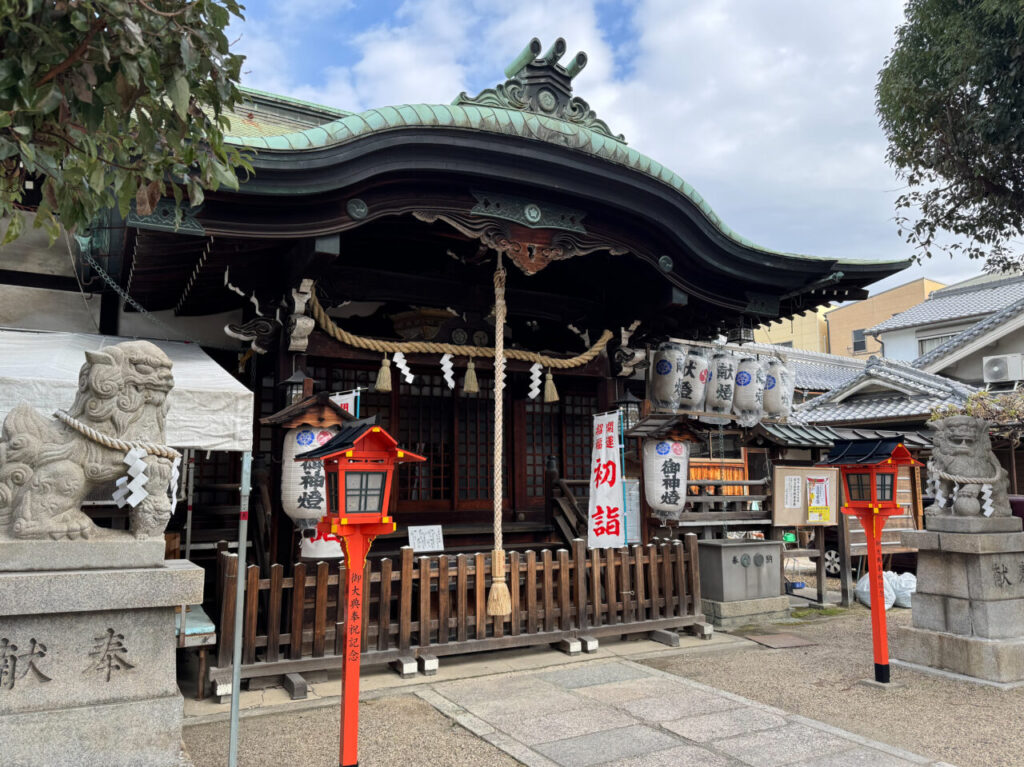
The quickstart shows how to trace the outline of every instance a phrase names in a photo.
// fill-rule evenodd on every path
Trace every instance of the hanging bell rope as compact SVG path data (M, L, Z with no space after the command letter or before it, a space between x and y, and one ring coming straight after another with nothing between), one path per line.
M389 341L369 338L353 335L337 325L319 302L314 289L311 293L308 303L313 317L322 330L336 340L349 346L385 354L404 353L450 354L454 356L495 357L499 341L497 335L495 348L479 346L462 346L454 344L425 341ZM589 363L603 351L613 336L612 331L604 330L598 340L586 351L573 357L559 358L525 350L516 349L504 350L501 342L503 358L542 364L550 370L563 370L578 367Z
M511 597L506 579L501 520L503 503L503 469L502 464L503 432L503 395L505 370L504 331L506 315L505 294L506 273L499 252L494 277L495 307L494 388L494 445L493 449L494 483L493 490L494 510L493 519L494 549L492 553L492 582L487 602L487 615L492 616L505 616L511 614Z

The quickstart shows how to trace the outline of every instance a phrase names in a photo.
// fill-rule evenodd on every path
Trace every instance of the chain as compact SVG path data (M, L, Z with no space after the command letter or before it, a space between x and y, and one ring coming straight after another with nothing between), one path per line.
M81 254L84 259L95 271L100 278L123 300L130 306L151 322L174 335L180 335L178 331L152 314L127 293L98 263L89 252L84 249L80 249ZM197 341L187 337L186 342L199 345Z

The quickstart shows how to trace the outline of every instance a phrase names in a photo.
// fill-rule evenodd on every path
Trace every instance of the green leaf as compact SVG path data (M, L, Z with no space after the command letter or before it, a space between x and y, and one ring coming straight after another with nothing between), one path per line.
M168 92L170 97L175 111L181 120L185 120L189 101L189 89L188 82L182 73L177 73L170 82Z
M24 222L22 213L15 211L9 222L3 239L0 245L6 245L15 240L22 233Z

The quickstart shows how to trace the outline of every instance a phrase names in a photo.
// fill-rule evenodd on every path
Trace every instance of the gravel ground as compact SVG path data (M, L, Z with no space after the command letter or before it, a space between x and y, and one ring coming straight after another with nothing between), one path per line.
M810 619L798 625L767 627L749 633L792 632L816 643L813 647L773 650L722 649L719 653L658 658L643 661L652 667L667 671L927 756L963 767L1004 767L1024 765L1024 688L1006 691L891 667L893 681L905 683L903 687L885 690L856 684L858 680L874 677L869 610L858 605L839 615ZM890 645L893 626L910 624L911 610L896 610L889 612Z
M361 702L360 710L359 758L361 764L383 767L418 765L434 767L511 767L520 763L445 717L426 702L412 695L394 695ZM245 767L338 767L339 706L241 718L239 738L239 764ZM182 731L185 747L196 767L220 767L228 762L228 722L188 726Z

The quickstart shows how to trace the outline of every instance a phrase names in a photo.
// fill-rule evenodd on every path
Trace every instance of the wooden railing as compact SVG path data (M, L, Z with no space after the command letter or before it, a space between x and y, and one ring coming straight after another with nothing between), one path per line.
M397 563L387 558L367 563L363 582L370 585L363 606L363 663L369 665L425 653L439 656L551 643L582 635L615 635L676 628L702 622L696 536L691 533L682 541L610 550L587 550L583 540L573 540L572 550L512 552L507 554L512 610L510 617L490 617L485 608L491 573L490 553L418 556L405 547ZM244 612L240 617L234 613L238 560L236 554L221 552L220 643L217 662L208 674L215 687L230 684L234 621L243 620L242 678L340 667L346 607L337 597L348 576L344 567L321 562L314 566L295 564L292 577L285 577L282 565L272 565L268 578L261 578L258 566L247 567Z

